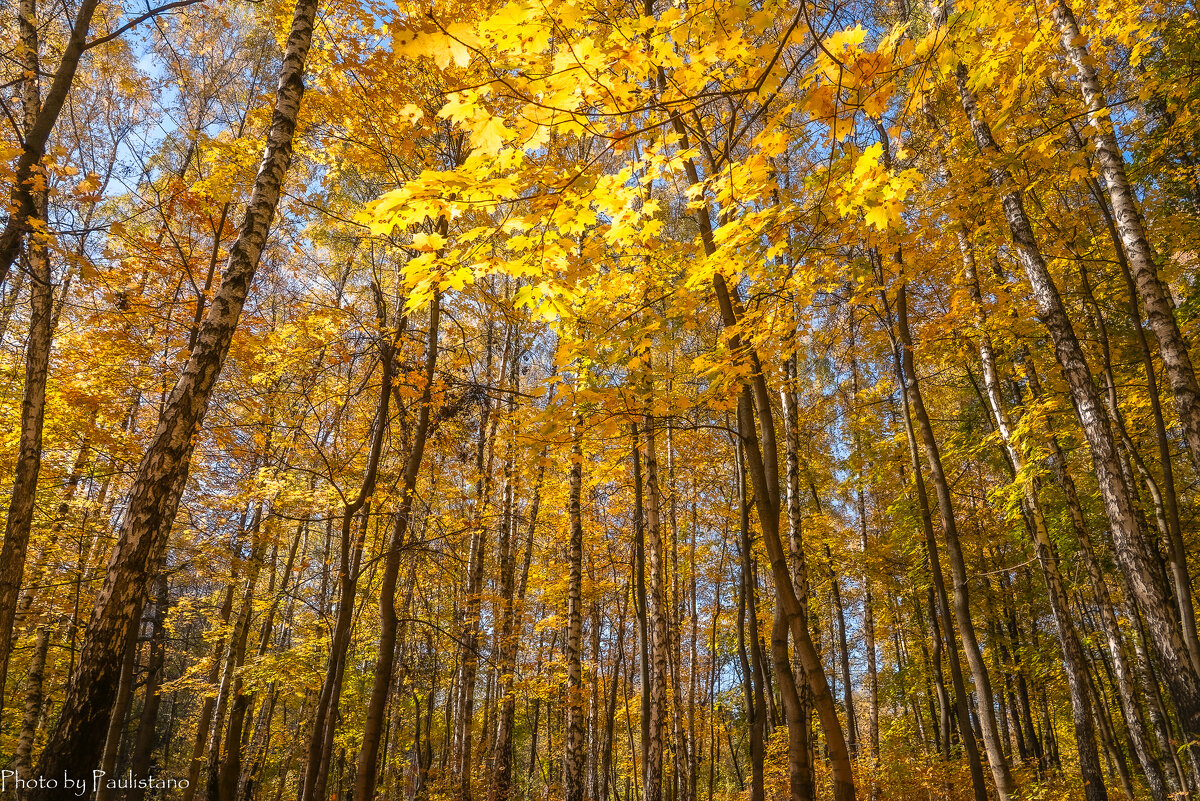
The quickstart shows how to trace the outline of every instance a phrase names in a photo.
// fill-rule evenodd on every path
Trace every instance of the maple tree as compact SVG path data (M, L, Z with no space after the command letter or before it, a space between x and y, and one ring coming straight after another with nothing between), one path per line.
M7 203L0 241L0 483L6 520L0 562L0 768L19 799L59 799L70 776L93 798L661 801L866 799L1191 798L1200 793L1200 647L1194 598L1200 435L1196 340L1200 211L1196 8L1144 0L893 3L523 0L425 5L334 0L51 5L22 0L5 13L0 175Z

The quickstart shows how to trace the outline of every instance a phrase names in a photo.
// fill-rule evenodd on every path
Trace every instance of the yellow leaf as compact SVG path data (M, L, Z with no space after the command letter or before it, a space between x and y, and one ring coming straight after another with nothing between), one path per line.
M445 238L436 233L429 234L423 233L419 233L413 236L413 248L419 251L426 252L433 252L439 250L445 246L446 242Z
M497 153L511 134L510 130L506 127L501 119L490 116L483 124L473 130L470 135L472 145L490 154Z

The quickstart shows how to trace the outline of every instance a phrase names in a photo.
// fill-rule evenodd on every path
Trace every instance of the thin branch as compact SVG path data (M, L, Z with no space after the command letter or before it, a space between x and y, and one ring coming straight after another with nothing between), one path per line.
M124 25L107 35L87 43L81 48L85 51L114 40L124 33L146 21L157 16L162 13L172 9L181 8L204 2L204 0L175 0L153 9L149 10L140 16L133 19Z

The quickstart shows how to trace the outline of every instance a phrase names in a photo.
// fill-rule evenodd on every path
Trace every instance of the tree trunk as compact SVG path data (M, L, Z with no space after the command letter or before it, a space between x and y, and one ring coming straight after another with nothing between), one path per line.
M216 704L215 695L205 694L201 704L188 772L188 784L182 795L182 801L191 801L199 785L200 774L204 764L204 751ZM214 645L211 658L211 663L206 679L206 686L212 687L220 679L225 649L225 641L223 633ZM227 625L232 614L233 602L237 580L237 563L235 559L234 573L226 590L224 599L217 620L222 629Z
M1056 436L1050 433L1047 437L1052 471L1065 496L1074 532L1082 553L1098 608L1116 679L1118 698L1125 718L1126 728L1136 757L1141 765L1153 800L1164 801L1176 790L1168 786L1162 767L1152 748L1141 708L1136 701L1135 679L1126 656L1124 641L1106 580L1095 552L1074 481L1066 469L1066 458ZM1041 396L1040 383L1031 361L1026 359L1025 364L1028 380L1035 397Z
M1079 271L1086 307L1090 312L1101 350L1103 383L1114 433L1125 448L1127 459L1122 460L1136 466L1151 496L1160 533L1167 544L1171 571L1169 586L1177 607L1184 639L1194 668L1200 671L1200 649L1185 548L1182 537L1170 448L1159 402L1154 368L1149 346L1142 328L1136 293L1122 243L1115 235L1113 241L1129 292L1131 324L1136 334L1148 383L1148 391L1163 475L1162 484L1151 474L1128 433L1119 403L1117 384L1113 369L1106 323L1101 309L1095 298L1084 262L1079 259ZM1126 479L1131 491L1136 487L1131 470L1125 470ZM1106 219L1112 220L1106 205L1101 206ZM1096 192L1098 201L1103 205L1105 200ZM1156 548L1151 554L1157 558Z
M772 630L772 656L781 697L785 721L788 729L788 785L790 801L810 801L812 794L809 763L806 758L808 751L807 723L789 658L788 645L789 630L786 617L777 605Z
M43 430L46 402L46 390L52 334L51 324L53 297L46 226L47 194L45 188L32 193L29 184L36 179L28 166L23 177L20 173L22 157L13 191L29 204L24 213L38 223L25 223L33 228L27 240L30 288L30 318L26 352L24 389L21 407L18 449L0 556L0 690L5 687L18 597L21 587L36 501L37 482L41 467ZM21 0L19 10L21 68L24 72L22 99L26 150L37 133L38 117L42 110L39 80L39 49L36 0ZM3 695L0 691L0 711L3 707ZM9 223L20 214L14 211Z
M879 727L879 691L876 652L872 584L868 569L865 564L862 575L863 597L863 621L862 626L867 672L866 678L868 697L868 725L867 744L871 782L870 789L870 801L878 801L881 791L876 774L879 767L880 734ZM860 542L864 559L871 553L865 497L864 457L859 430L855 428L853 438L857 467L856 508L860 532ZM852 359L852 375L854 398L856 404L859 390L857 359Z
M901 393L904 427L914 474L914 480L933 584L932 593L937 601L937 609L930 603L931 619L941 618L941 632L944 636L951 670L955 714L966 753L976 801L987 801L987 793L977 744L974 738L967 701L965 684L958 658L957 642L950 628L952 613L933 530L932 518L923 477L920 470L919 450L913 424L911 402L914 394L910 388L917 385L913 379L911 349L896 341L895 370L903 388ZM947 757L949 752L951 719L947 714L943 720L943 754ZM936 649L939 638L936 623L933 635Z
M158 714L161 703L161 686L163 682L167 644L166 617L170 602L168 580L165 572L160 572L156 581L153 626L149 648L149 656L142 711L130 766L134 776L145 777L149 775L157 739ZM145 787L136 787L131 790L128 796L129 801L142 801L145 796Z
M50 629L48 625L42 624L37 627L26 683L25 703L12 764L13 771L23 779L28 779L32 753L44 697L44 685L46 660L50 642Z
M501 625L498 640L500 656L498 667L500 675L496 741L494 747L495 757L492 797L493 801L508 801L512 787L512 766L516 700L514 690L514 683L523 617L525 593L532 556L533 544L540 504L540 496L545 464L539 463L538 475L529 512L526 543L521 570L514 596L513 577L502 570L502 606Z
M857 719L853 696L853 684L851 678L845 613L840 590L840 583L833 565L831 551L826 544L826 555L829 560L831 577L831 592L837 628L837 640L843 688L843 705L845 710L848 745L852 757L857 755Z
M30 116L26 105L26 124L20 153L17 160L8 204L9 218L0 236L0 284L4 283L19 252L21 239L32 227L31 221L39 215L37 194L34 190L35 176L46 150L47 144L67 97L85 47L91 22L99 0L83 0L79 6L57 70L44 99L35 114ZM23 27L29 20L36 25L35 4L29 3L30 14L21 13L22 39L29 33ZM40 74L36 61L37 48L27 52L34 60L34 75Z
M123 652L117 691L106 731L100 763L100 770L104 776L112 777L115 773L130 707L135 680L138 631L139 626L135 626L127 635L127 639L122 645ZM114 797L112 791L104 781L99 781L96 793L96 801L107 801Z
M854 773L843 730L820 657L813 642L798 599L779 531L781 505L778 469L779 459L771 395L755 349L744 343L739 332L742 314L740 299L729 287L724 277L717 271L711 280L723 327L729 335L729 350L748 361L751 368L750 378L743 384L738 403L738 430L744 441L748 471L755 485L755 503L776 586L777 601L784 609L811 693L811 700L820 718L830 757L835 801L851 801L855 796ZM710 258L718 252L708 205L700 205L694 213L705 255ZM672 115L671 123L684 151L690 146L687 126L678 115ZM684 158L683 163L688 184L694 187L701 184L699 172L692 158Z
M470 528L471 534L467 563L466 606L459 620L459 680L453 709L457 716L454 722L452 750L452 771L459 801L472 801L472 763L475 690L479 656L478 651L484 571L488 538L488 526L484 513L490 501L492 453L494 444L495 423L489 396L486 392L481 405L476 452L476 481ZM490 382L493 362L493 326L489 319L487 326L485 375ZM507 338L499 374L503 377L510 353L511 338Z
M47 540L41 550L41 554L24 581L24 589L18 601L14 619L14 629L20 627L33 605L39 591L44 589L41 585L46 571L48 558L57 552L58 542L69 517L72 503L81 481L91 447L86 435L71 469L63 495L56 510Z
M903 284L898 291L896 302L896 320L901 348L900 358L908 403L920 429L931 477L935 487L943 528L943 537L950 561L954 585L954 600L953 611L979 701L979 718L985 750L999 799L1006 801L1015 791L1015 786L1003 750L994 713L994 698L986 667L978 643L970 610L967 570L961 547L949 484L944 473L938 444L923 399L915 367L912 341L907 316L907 290ZM962 726L964 741L969 737L970 727ZM966 722L960 715L960 724Z
M1085 38L1080 31L1067 0L1054 0L1049 11L1059 30L1064 50L1078 74L1081 90L1088 114L1089 127L1094 133L1095 157L1106 185L1119 234L1134 275L1150 327L1157 339L1164 369L1174 393L1177 413L1195 466L1200 471L1200 392L1186 342L1176 322L1174 304L1159 278L1152 250L1142 221L1138 202L1126 174L1123 156L1109 111L1109 104L1101 85Z
M349 644L365 537L370 518L371 499L375 491L388 423L396 360L395 340L386 338L380 341L381 382L371 433L370 447L359 492L344 508L341 518L338 580L340 596L325 673L313 716L299 801L318 801L323 798L345 666ZM385 328L386 314L383 309L381 295L375 286L379 328ZM402 332L406 320L402 316L396 331ZM351 533L357 520L358 532L352 541Z
M566 697L566 731L564 739L563 788L565 801L583 801L584 795L586 748L586 727L582 666L583 604L582 596L583 568L583 534L581 505L583 449L581 416L576 411L573 421L570 460L568 502L569 536L567 565L569 577L565 654L567 670Z
M789 558L792 576L804 620L803 626L808 627L807 610L809 591L806 565L803 552L802 514L800 500L799 459L800 441L798 401L794 388L797 370L795 354L785 361L786 380L781 395L785 435L785 480L787 503ZM807 701L807 686L796 681L797 671L802 674L799 662L783 664L778 660L788 658L786 618L782 618L786 635L782 647L775 641L778 632L773 630L773 649L775 653L775 664L783 697L784 714L788 725L788 760L789 788L793 801L814 798L811 752L810 706ZM777 604L776 627L781 618Z
M647 764L650 735L650 655L648 609L645 574L645 531L644 498L640 437L637 423L632 423L631 428L632 477L634 493L633 515L634 519L633 568L635 612L638 620L639 657L639 732L640 760L644 773Z
M1058 556L1051 542L1036 482L1022 479L1026 466L1024 457L1012 432L1012 427L1000 389L1000 381L990 336L984 327L983 302L970 243L961 228L957 234L968 289L975 304L980 331L979 344L987 400L999 435L1014 474L1014 481L1024 481L1022 503L1048 594L1057 630L1071 702L1081 772L1087 801L1107 801L1107 795L1099 753L1096 746L1093 717L1089 699L1086 658L1070 613L1069 601L1058 565Z
M251 532L251 548L242 605L234 627L229 663L230 672L228 697L232 699L223 752L219 751L220 714L213 744L218 750L219 760L210 763L210 773L208 781L209 801L234 801L242 765L242 742L245 723L252 697L243 690L243 682L239 672L244 665L257 583L266 552L266 537L262 534L264 502L260 501L255 509Z
M927 536L925 542L926 565L930 575L931 583L926 593L925 606L929 619L929 635L933 652L927 650L923 636L920 643L923 658L933 679L933 692L929 704L935 744L941 751L942 760L950 760L950 746L951 716L957 713L950 710L952 706L945 684L943 665L943 639L939 622L938 606L945 580L940 571L940 560L936 558L936 551L931 549L932 540ZM919 472L915 472L919 501L925 496L925 490ZM929 517L927 499L920 506L922 524ZM918 620L922 618L922 606L918 598L914 597L913 604ZM977 746L974 746L975 760L978 764ZM930 695L927 683L925 692ZM936 699L937 709L932 708ZM980 783L982 786L982 773L980 773ZM939 572L934 573L935 564ZM906 430L912 427L906 424Z
M751 781L749 801L764 801L764 753L765 701L762 683L758 648L748 650L752 658L748 658L746 622L748 611L750 620L749 639L753 642L757 640L754 586L752 579L754 568L749 523L750 502L747 487L742 449L739 441L737 449L739 520L740 581L738 599L738 622L737 631L738 653L743 680L745 702L750 741Z
M399 507L393 515L393 530L384 558L380 589L380 641L373 682L363 730L354 795L355 801L373 801L379 773L377 764L379 747L392 681L399 622L395 610L395 593L405 538L411 524L412 506L430 424L431 399L437 358L440 311L440 298L436 293L431 304L428 334L425 349L424 384L418 410L418 417L403 476ZM386 358L395 359L394 347L389 349ZM390 380L386 388L391 393Z
M614 729L617 709L618 689L622 682L622 671L623 667L625 626L628 595L624 595L618 618L612 676L606 706L606 712L603 723L604 733L599 760L598 780L595 801L608 801L610 784L609 773L613 766Z
M649 571L648 606L650 674L649 723L647 757L643 775L644 794L643 801L662 801L663 785L664 724L667 712L667 623L669 611L666 598L664 554L661 520L661 494L659 486L655 434L655 421L649 413L643 416L643 434L645 477L646 547Z
M186 479L197 431L201 428L213 388L228 350L273 218L292 151L292 142L302 94L304 66L311 40L317 0L298 0L284 55L271 124L262 161L246 211L246 219L231 249L220 287L205 320L198 341L164 407L151 442L137 470L118 541L81 646L79 667L69 686L57 724L39 762L38 772L45 776L89 774L99 760L100 742L117 689L117 653L139 620L146 597L149 578L159 570ZM78 37L81 48L83 31L79 24L85 7L89 21L95 0L85 0L64 57L64 67ZM40 789L33 792L32 801L50 801L54 792Z

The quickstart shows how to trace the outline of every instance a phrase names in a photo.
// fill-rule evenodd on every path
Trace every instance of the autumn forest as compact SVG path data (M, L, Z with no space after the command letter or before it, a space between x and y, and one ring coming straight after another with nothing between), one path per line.
M1200 17L1194 0L397 0L3 0L0 16L0 516L0 797L22 801L1023 801L1200 799L1200 382Z

